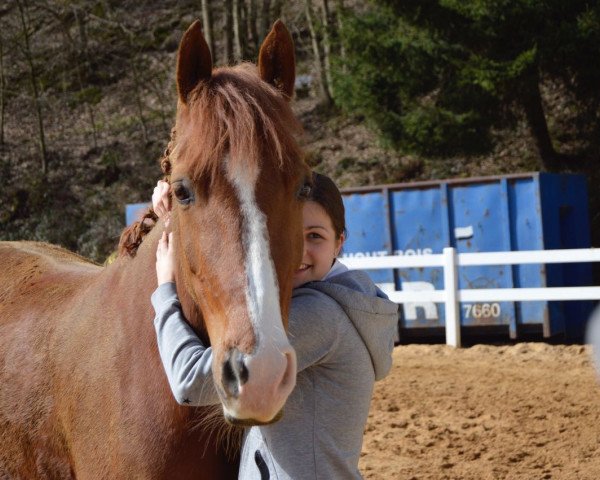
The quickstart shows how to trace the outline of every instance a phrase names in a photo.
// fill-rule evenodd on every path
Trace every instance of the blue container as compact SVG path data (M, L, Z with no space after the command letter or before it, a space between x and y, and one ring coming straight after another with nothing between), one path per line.
M349 236L344 247L344 256L421 255L441 253L446 246L455 247L459 253L475 252L558 249L590 247L587 188L584 176L531 173L504 176L347 189L343 192ZM593 302L493 302L481 304L461 304L461 324L465 327L498 327L509 332L511 339L528 332L542 332L545 337L563 335L569 338L579 338L583 333ZM459 288L495 288L592 285L592 268L589 264L576 264L476 266L459 268ZM398 270L374 270L367 273L385 290L406 290L443 289L443 272L441 268L413 268ZM400 327L407 330L428 329L445 326L444 304L403 304Z
M146 212L151 205L151 203L138 203L134 204L127 204L125 209L126 225L128 226L134 222L140 220Z

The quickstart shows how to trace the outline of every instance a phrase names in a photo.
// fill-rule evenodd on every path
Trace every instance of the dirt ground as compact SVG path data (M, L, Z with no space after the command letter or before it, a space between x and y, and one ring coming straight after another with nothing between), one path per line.
M590 346L569 346L538 343L523 343L512 346L478 345L463 349L455 349L442 345L411 345L395 347L393 372L376 386L364 439L360 469L366 479L401 479L405 480L446 479L476 480L493 479L531 479L600 480L600 385L592 363Z

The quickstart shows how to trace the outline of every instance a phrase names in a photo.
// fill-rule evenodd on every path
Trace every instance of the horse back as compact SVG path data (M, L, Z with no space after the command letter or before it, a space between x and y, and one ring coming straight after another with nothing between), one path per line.
M84 287L86 279L90 279L102 269L80 256L59 247L37 242L0 242L0 317L0 324L5 324L16 319L9 313L19 311L24 307L30 311L37 307L41 310L46 310L64 302L65 299L71 296L78 290Z

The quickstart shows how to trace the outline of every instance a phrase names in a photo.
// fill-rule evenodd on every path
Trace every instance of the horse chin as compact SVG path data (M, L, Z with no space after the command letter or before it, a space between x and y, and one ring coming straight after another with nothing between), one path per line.
M224 412L224 417L226 421L230 424L235 426L244 427L260 426L269 425L278 422L282 418L283 414L283 408L269 421L260 421L252 418L246 419L242 419L234 417Z

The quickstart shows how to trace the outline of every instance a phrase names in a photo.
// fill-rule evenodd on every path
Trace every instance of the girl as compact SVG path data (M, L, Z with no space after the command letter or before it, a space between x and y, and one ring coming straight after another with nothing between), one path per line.
M345 214L340 192L328 177L314 173L313 187L303 211L304 252L302 262L294 276L294 289L289 319L289 338L297 353L298 369L296 387L288 399L282 419L274 424L248 428L244 436L239 479L362 479L358 469L363 433L367 418L374 382L384 377L390 369L394 335L398 320L396 304L388 300L364 272L350 271L337 260L345 239ZM174 254L169 235L164 234L158 246L156 267L159 286L151 298L156 312L155 323L160 354L175 398L181 404L200 405L219 403L211 378L210 368L212 357L211 349L204 346L182 316L174 284ZM153 195L154 209L159 216L168 216L169 208L168 184L160 181Z

